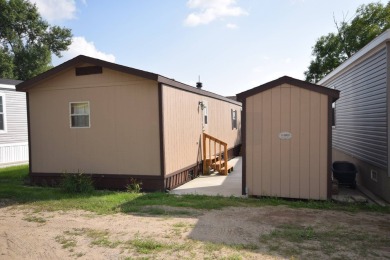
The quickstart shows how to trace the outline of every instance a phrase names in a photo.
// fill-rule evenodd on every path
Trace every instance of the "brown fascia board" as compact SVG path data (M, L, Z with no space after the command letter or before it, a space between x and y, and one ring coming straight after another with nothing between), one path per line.
M147 79L154 80L161 83L186 91L213 98L217 99L241 106L241 103L224 97L211 92L199 89L160 75L153 73L129 67L82 55L80 55L55 67L47 71L28 80L21 83L16 86L16 90L26 92L31 88L41 81L51 77L64 70L73 67L77 65L77 64L88 63L100 66L121 72L141 77Z
M157 80L158 76L157 74L152 73L113 63L90 57L82 55L80 55L55 67L47 71L32 78L17 85L16 88L17 91L27 91L41 81L51 77L64 70L72 67L78 64L87 63L93 64L114 70L152 80Z
M197 94L208 97L228 102L237 105L242 106L241 102L238 102L220 95L207 91L188 85L185 84L159 75L158 80L158 82L172 87Z
M330 96L332 98L332 102L336 101L339 97L340 91L332 89L322 86L311 83L286 76L277 79L256 87L240 93L236 95L239 101L243 102L245 98L259 93L280 85L284 84L288 84L303 88L308 90L313 91Z

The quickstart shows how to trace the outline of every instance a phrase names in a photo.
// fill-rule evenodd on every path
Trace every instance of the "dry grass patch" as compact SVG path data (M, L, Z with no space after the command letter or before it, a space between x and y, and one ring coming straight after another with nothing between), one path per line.
M334 259L338 258L347 259L361 258L380 257L389 257L377 252L377 250L386 250L390 242L390 236L378 234L374 234L342 226L329 226L324 229L323 227L311 226L305 226L293 224L281 225L275 228L271 233L260 236L260 242L264 245L271 251L287 257L296 257L303 259L321 258L325 257Z
M46 219L45 219L41 217L30 215L28 216L27 216L24 218L22 219L29 222L34 222L42 224L46 222Z

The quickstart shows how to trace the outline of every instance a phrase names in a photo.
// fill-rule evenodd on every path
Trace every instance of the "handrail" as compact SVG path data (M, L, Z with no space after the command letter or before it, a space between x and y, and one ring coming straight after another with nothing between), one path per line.
M212 136L205 133L203 133L203 173L206 174L208 170L208 163L209 161L211 165L215 159L216 162L216 155L217 157L216 148L216 144L219 144L219 155L222 155L221 146L223 146L224 160L224 170L222 174L227 175L228 173L228 168L227 164L228 158L227 147L227 143ZM215 142L214 143L214 158L212 158L211 151L211 141ZM209 153L209 160L207 157L207 146L206 148L207 143L207 139L209 139L209 143L208 147ZM219 169L221 169L221 160L219 160L220 164L219 165Z

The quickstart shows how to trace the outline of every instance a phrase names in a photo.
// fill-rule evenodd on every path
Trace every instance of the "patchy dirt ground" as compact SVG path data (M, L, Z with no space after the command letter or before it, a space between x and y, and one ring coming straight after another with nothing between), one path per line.
M178 217L129 215L125 214L103 215L82 211L52 212L42 212L26 206L5 206L0 209L0 259L283 259L287 258L306 259L324 259L328 258L353 259L379 259L390 258L390 215L375 213L354 213L304 209L293 209L282 206L255 208L228 208L223 210L195 211L193 215Z

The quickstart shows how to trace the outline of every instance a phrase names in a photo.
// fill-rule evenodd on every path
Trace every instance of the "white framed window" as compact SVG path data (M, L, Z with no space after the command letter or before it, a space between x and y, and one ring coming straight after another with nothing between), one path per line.
M0 94L0 133L5 133L7 131L6 120L6 109L5 100L5 96L4 94Z
M71 102L69 103L70 111L70 127L73 128L89 128L90 126L90 106L89 101L84 101L80 102Z

